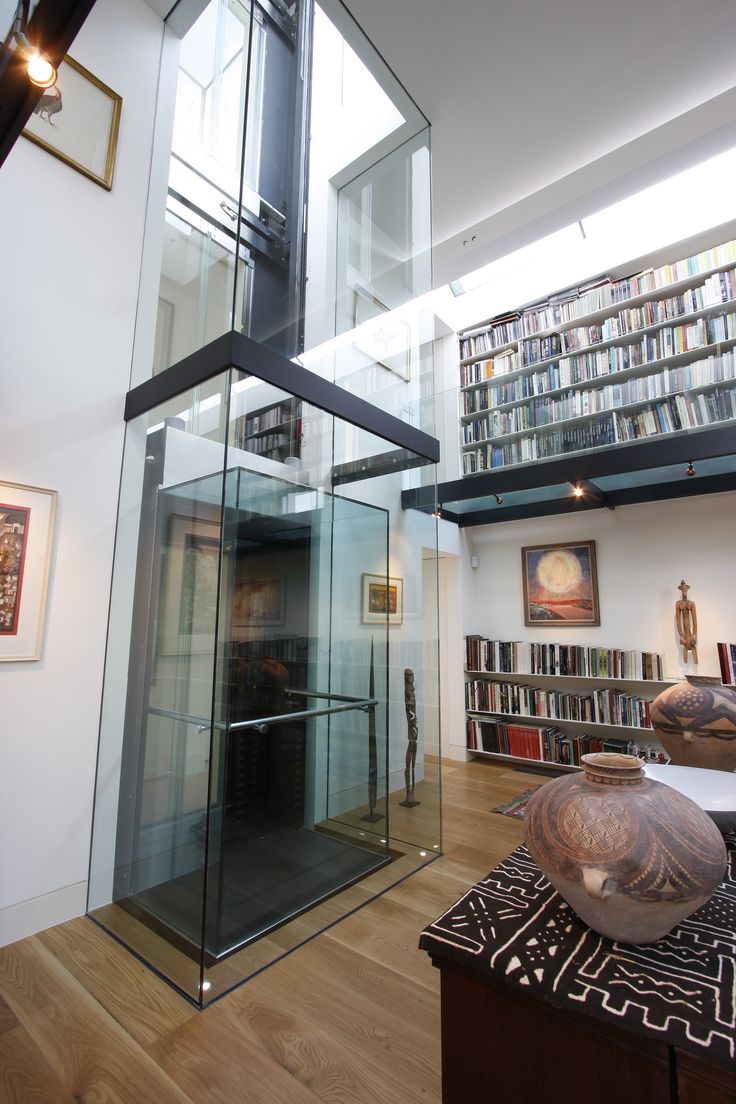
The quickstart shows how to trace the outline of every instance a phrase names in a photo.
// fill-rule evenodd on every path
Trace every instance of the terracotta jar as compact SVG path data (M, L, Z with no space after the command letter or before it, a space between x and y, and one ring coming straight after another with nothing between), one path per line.
M726 850L722 836L710 818L693 801L668 786L645 777L641 758L613 753L598 753L582 756L584 771L562 777L543 785L528 802L524 818L525 842L535 862L560 894L592 929L611 939L631 943L646 943L659 939L708 900L726 873Z
M719 679L700 676L686 676L686 681L669 687L656 698L651 707L651 722L657 737L674 764L732 771L736 768L736 691L732 688L722 685Z

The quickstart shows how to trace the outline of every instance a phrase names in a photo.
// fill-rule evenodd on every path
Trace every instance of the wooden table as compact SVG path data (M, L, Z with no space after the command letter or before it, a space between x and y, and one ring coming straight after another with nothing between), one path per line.
M729 842L730 874L708 904L657 944L635 947L603 939L584 925L554 891L523 848L519 848L422 933L420 942L441 972L442 1060L443 1104L578 1104L725 1104L736 1101L735 1027L736 977L736 888L733 877L734 840Z

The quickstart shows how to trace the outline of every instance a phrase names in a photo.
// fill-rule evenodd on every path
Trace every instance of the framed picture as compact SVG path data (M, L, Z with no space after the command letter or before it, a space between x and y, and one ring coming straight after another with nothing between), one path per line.
M233 613L233 625L262 626L275 626L284 624L284 579L280 577L241 579L236 582Z
M85 68L67 56L60 66L56 84L43 92L23 132L26 137L106 189L111 190L122 102L120 97Z
M361 577L361 623L366 624L384 624L397 625L403 623L403 579L394 578L364 573Z
M595 541L579 542L526 547L521 549L525 625L581 626L596 626L600 624L595 549Z
M217 607L217 590L220 552L220 527L218 522L171 514L166 543L162 550L162 563L164 567L160 628L160 649L162 655L205 653L214 650Z
M54 491L12 483L0 482L0 661L24 661L40 659L42 644L57 495Z

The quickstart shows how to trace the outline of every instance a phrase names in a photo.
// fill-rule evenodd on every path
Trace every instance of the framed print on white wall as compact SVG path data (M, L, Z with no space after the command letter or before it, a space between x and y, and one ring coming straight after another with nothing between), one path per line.
M40 659L52 547L57 492L8 482L0 482L0 661L27 661Z
M107 190L111 191L122 103L121 97L68 55L59 66L57 84L43 91L24 130L23 135Z

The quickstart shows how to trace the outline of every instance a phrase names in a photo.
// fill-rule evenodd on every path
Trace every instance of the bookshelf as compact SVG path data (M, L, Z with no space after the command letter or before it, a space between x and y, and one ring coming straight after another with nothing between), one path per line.
M301 410L299 400L293 396L253 412L244 414L237 418L234 424L233 443L234 447L282 462L288 457L299 457L301 445Z
M582 754L595 751L614 751L640 755L650 762L668 761L650 726L650 701L671 681L664 678L662 656L655 653L577 645L492 640L479 636L465 637L466 747L470 754L575 768Z
M488 320L460 334L460 444L463 476L663 435L679 434L736 421L736 241L732 240L701 253L621 279L602 278L590 284L561 291L546 300Z

